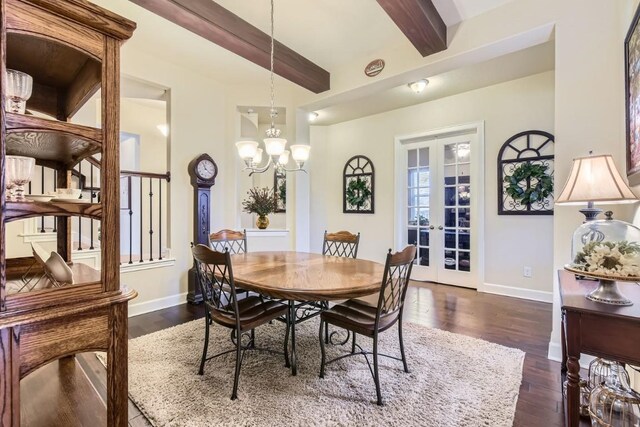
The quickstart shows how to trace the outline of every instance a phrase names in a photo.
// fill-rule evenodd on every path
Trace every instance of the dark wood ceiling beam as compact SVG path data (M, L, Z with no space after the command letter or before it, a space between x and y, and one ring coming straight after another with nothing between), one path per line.
M221 6L212 0L129 0L132 2L256 64L268 69L270 68L270 36ZM330 89L330 73L276 40L274 53L274 72L279 75L315 93L323 92Z
M379 4L416 48L423 57L445 50L447 47L447 28L439 13L433 4L431 0L376 0Z

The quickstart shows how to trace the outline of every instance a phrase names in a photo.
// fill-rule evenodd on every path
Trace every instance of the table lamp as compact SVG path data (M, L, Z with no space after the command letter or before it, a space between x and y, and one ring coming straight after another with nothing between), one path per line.
M585 221L573 234L572 248L573 264L564 268L584 277L599 279L599 287L587 295L588 299L602 303L620 305L629 305L633 303L621 294L616 284L616 280L628 280L633 278L620 275L616 267L610 266L602 260L602 266L586 272L589 261L585 261L588 251L596 249L591 243L596 242L612 248L629 248L628 242L635 243L640 242L640 229L622 221L612 220L612 212L607 212L607 220L597 220L597 216L603 211L593 205L597 202L608 204L638 202L637 198L626 183L616 167L611 155L599 155L574 159L569 177L562 191L556 200L556 204L587 204L580 212L585 215ZM611 261L616 265L617 261Z

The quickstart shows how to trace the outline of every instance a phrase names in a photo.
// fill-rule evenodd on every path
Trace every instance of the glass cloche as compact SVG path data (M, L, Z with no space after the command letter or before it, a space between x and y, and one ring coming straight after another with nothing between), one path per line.
M640 229L628 223L613 219L611 211L605 213L607 219L587 221L577 228L573 235L572 246L572 262L564 268L579 275L596 279L600 279L600 287L586 297L591 300L610 304L623 305L629 305L633 303L619 293L614 281L640 281Z

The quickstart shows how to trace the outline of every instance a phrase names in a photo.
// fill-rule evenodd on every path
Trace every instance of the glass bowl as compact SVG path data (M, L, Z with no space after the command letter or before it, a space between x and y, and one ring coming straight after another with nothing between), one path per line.
M32 94L33 78L28 74L15 70L7 69L6 73L7 81L5 110L9 112L24 114L26 107L26 101L30 98Z
M25 191L24 186L30 182L35 166L35 159L33 158L20 156L6 156L6 175L8 184L13 186L13 190L12 201L27 201L24 195Z

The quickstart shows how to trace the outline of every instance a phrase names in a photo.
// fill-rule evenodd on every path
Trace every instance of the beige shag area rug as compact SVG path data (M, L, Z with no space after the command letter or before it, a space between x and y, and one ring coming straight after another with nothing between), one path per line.
M324 380L319 378L320 349L318 341L318 318L297 325L298 375L294 377L284 365L283 355L247 351L242 364L237 401L230 400L235 360L233 353L207 362L204 376L197 375L204 337L204 318L131 340L129 348L129 392L131 398L154 426L452 426L512 426L522 375L525 352L469 337L409 323L405 324L405 343L410 373L406 375L399 361L381 358L381 383L385 406L376 406L374 382L363 356L347 358L328 366ZM282 350L285 325L275 322L257 329L256 344ZM229 331L214 324L211 332L210 355L231 347ZM396 328L381 333L380 353L399 355ZM349 344L341 347L328 345L328 359L350 350ZM368 349L372 343L370 339L359 337L358 343Z

